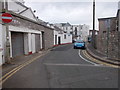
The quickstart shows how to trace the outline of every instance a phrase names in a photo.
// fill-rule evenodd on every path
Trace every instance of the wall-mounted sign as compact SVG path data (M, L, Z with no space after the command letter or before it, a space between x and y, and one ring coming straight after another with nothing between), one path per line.
M2 16L2 21L5 23L10 23L12 20L12 15L8 13L3 13Z

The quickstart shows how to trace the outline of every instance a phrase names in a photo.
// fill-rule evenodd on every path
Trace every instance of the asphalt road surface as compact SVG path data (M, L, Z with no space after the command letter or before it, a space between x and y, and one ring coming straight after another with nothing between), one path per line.
M83 56L82 51L84 50L77 49L73 49L73 45L72 44L70 45L65 45L57 47L50 51L49 53L35 61L23 68L17 72L12 76L3 84L3 88L118 88L118 69L116 68L106 66L92 62L88 59Z

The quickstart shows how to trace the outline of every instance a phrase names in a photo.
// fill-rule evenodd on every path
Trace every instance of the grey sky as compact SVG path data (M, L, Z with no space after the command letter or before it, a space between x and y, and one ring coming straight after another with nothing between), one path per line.
M36 10L36 16L37 16L41 19L48 22L53 23L70 22L68 23L75 24L85 24L89 25L92 30L92 2L26 2L26 5L32 8L32 10ZM115 17L117 13L118 5L118 1L120 0L116 0L116 2L96 2L96 29L98 29L98 18Z

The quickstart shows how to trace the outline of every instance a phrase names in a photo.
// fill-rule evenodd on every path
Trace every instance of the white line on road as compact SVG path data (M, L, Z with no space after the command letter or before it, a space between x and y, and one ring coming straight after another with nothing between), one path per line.
M96 66L100 66L99 65L86 59L83 57L82 56L80 52L80 51L79 49L78 53L80 57L81 58L85 61L90 63Z
M106 66L95 65L85 64L75 64L65 63L67 64L61 63L44 63L45 65L54 66L84 66L82 67L86 66L91 67L89 66L93 67L97 66L98 67L108 67Z

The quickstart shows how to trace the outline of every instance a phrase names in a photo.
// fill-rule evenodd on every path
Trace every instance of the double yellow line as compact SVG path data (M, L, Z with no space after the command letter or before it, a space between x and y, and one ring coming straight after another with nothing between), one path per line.
M92 61L100 64L105 65L110 67L119 68L119 67L120 66L111 64L104 62L103 62L94 58L87 53L86 50L84 51L82 51L85 56Z
M0 85L1 85L8 79L18 71L22 69L24 67L28 65L42 56L43 54L39 56L37 56L37 57L30 60L20 65L9 72L4 75L4 76L0 78Z

